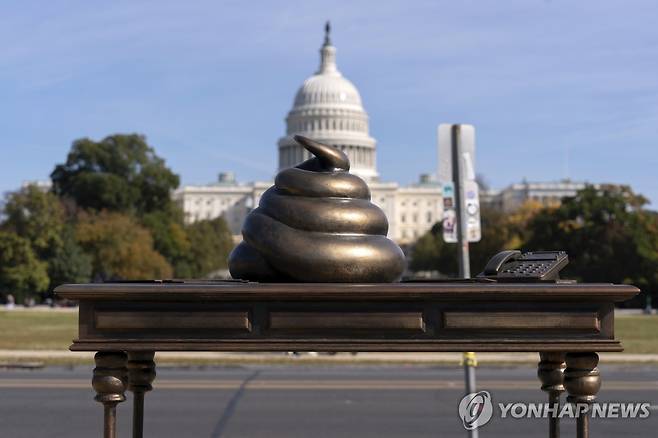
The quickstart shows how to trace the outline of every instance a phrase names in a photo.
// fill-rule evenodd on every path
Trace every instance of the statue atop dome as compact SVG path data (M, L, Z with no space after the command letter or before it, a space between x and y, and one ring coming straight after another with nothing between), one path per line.
M330 33L331 29L330 21L328 20L325 25L325 34L324 45L326 45L324 46L331 45L330 37Z
M317 74L328 74L340 76L341 75L337 68L336 63L336 51L335 47L331 44L330 37L330 32L331 28L328 20L325 25L325 33L324 42L320 50L321 56L321 60L320 67Z

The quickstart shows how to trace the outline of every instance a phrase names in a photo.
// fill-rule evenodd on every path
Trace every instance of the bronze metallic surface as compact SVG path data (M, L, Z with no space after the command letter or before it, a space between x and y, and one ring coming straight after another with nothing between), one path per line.
M154 357L154 351L140 351L138 352L129 352L127 365L128 375L128 389L133 392L133 438L143 438L144 418L144 393L152 390L152 383L156 376Z
M370 192L366 183L358 176L348 173L350 165L347 155L334 147L319 143L301 136L295 136L295 140L315 156L293 168L283 170L276 176L275 185L263 193L258 207L247 216L242 231L244 241L233 250L229 257L229 270L234 278L256 281L350 282L379 283L398 281L405 267L404 255L396 244L387 238L388 224L385 214L375 205L370 202Z
M590 405L596 400L596 395L601 387L601 378L599 370L597 367L599 360L598 354L592 352L571 352L566 354L566 368L564 374L564 385L569 394L567 402L577 404L586 404ZM589 438L589 413L578 416L576 431L577 438Z
M564 373L564 385L569 394L567 400L572 403L592 403L595 399L601 385L600 373L597 367L599 358L597 354L592 352L573 352L566 355L566 369Z
M125 392L127 384L128 372L126 367L127 357L127 353L120 351L100 351L95 354L95 362L96 366L93 371L92 386L96 393L95 400L103 404L104 408L104 438L116 438L117 433L116 428L116 405L121 402L125 401Z
M56 288L55 296L79 301L78 337L70 348L75 351L97 351L93 386L105 410L104 437L114 438L116 434L116 404L124 400L126 388L134 393L133 418L133 437L143 437L144 393L150 389L155 373L153 351L325 351L397 351L401 352L456 351L541 352L538 375L551 403L559 403L560 393L566 388L572 403L591 403L601 384L596 352L621 351L621 345L614 335L614 303L629 300L641 291L631 285L556 283L502 284L494 283L340 283L265 283L230 281L191 281L169 282L154 282L63 285ZM462 312L469 315L471 330L446 328L444 315ZM578 438L588 438L589 415L581 415L577 421ZM592 314L599 323L574 327L573 315ZM549 420L549 437L559 437L558 418ZM473 324L475 312L484 316L485 324ZM540 325L528 317L528 313L546 321Z
M549 394L549 405L556 407L559 411L560 401L560 394L565 391L564 382L564 372L566 368L565 357L565 353L561 352L540 352L540 361L538 365L538 376L542 384L541 389ZM559 438L560 434L559 416L550 416L548 420L549 422L549 438Z
M115 283L59 286L56 291L58 297L79 300L80 333L71 348L77 351L115 350L124 351L404 351L480 351L591 352L621 351L621 345L614 337L614 303L628 300L640 291L629 285L594 284L415 283L357 284L333 283L184 282L177 283ZM504 320L490 318L486 324L465 330L446 327L444 315L456 312L505 315ZM575 329L570 317L581 312L598 314L599 330L586 326ZM566 318L550 317L541 326L526 317L543 313L563 314ZM504 324L505 329L496 329L496 324Z

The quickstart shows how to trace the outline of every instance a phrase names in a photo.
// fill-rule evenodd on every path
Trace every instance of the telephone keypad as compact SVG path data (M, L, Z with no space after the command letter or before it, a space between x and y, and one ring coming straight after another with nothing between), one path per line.
M560 251L558 252L541 252L527 253L503 266L497 277L500 279L537 280L543 279L548 275L554 274L566 264L568 259L565 252Z

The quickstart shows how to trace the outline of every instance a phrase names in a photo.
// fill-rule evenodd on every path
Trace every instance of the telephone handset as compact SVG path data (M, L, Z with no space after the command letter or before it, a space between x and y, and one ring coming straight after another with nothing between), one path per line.
M484 270L478 277L483 277L499 281L555 281L559 280L559 273L568 263L568 254L564 251L538 251L523 253L517 250L502 251L491 258L485 267Z

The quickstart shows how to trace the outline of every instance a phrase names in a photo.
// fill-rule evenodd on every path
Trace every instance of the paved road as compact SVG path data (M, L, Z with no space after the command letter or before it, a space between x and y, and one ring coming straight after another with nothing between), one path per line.
M265 437L269 438L324 437L466 437L457 414L457 405L462 393L461 369L445 367L403 367L237 366L232 368L192 369L159 368L155 391L147 395L146 437ZM90 368L80 367L73 369L51 368L34 371L0 370L0 437L22 438L55 437L71 438L100 436L102 408L92 400L93 394L89 386ZM658 367L602 367L604 386L600 395L600 401L648 401L653 405L650 418L643 420L595 420L592 426L592 437L654 437L658 426ZM544 401L543 393L539 391L534 369L527 367L478 369L479 388L490 390L495 402L528 401ZM546 435L544 420L499 419L495 418L479 432L481 437L529 437ZM130 401L119 406L119 431L122 438L130 435ZM574 421L563 421L563 436L574 436Z

